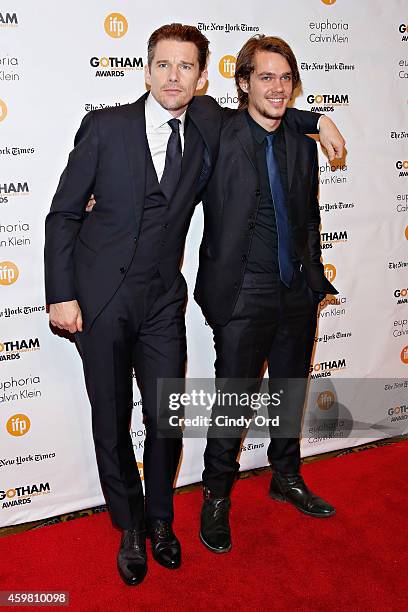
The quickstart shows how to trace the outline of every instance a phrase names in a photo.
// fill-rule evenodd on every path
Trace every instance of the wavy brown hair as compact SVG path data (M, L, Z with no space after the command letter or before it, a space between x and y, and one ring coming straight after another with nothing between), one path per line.
M147 49L148 55L148 65L151 67L157 43L163 40L176 40L180 42L192 42L197 48L200 73L205 69L209 54L209 40L194 26L188 25L184 25L180 23L165 24L152 33L148 41L148 45Z
M241 79L249 83L251 74L255 67L254 62L256 52L261 51L272 52L280 54L288 61L292 74L293 89L295 89L301 82L296 58L291 48L282 38L262 35L256 35L249 39L240 50L237 58L235 74L235 81L237 89L238 99L238 107L241 109L248 107L248 94L242 90L239 84Z

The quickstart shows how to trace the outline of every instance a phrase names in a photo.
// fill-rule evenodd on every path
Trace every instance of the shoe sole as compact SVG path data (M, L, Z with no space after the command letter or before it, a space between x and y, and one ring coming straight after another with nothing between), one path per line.
M218 554L223 554L229 552L232 548L232 544L227 548L220 550L221 549L216 549L210 546L205 540L200 531L199 536L200 540L205 547L212 552Z
M335 509L331 512L326 514L316 514L308 511L302 508L287 500L282 496L276 494L269 493L269 497L275 501L277 501L283 503L288 503L298 510L304 514L305 514L314 518L330 518L330 517L335 515L336 514L336 510Z

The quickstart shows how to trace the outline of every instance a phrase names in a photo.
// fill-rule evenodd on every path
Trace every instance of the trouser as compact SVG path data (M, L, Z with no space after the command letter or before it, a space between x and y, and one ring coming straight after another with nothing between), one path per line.
M182 445L181 435L168 438L160 436L157 425L158 410L157 391L157 378L185 378L186 344L184 314L186 295L186 282L180 273L170 289L166 291L158 274L148 283L140 284L129 275L86 333L76 333L77 343L82 357L87 390L92 409L92 428L100 480L113 523L121 529L145 529L145 520L161 519L171 522L173 518L173 485L180 457ZM133 370L141 393L143 414L146 430L143 460L145 499L129 431L133 404Z
M258 389L265 360L267 360L270 390L280 391L286 388L286 398L287 414L281 414L287 431L293 432L287 437L278 434L271 437L268 449L268 458L273 469L283 474L296 473L300 470L300 429L308 375L316 328L318 297L307 285L303 273L297 270L289 289L281 282L278 274L252 274L247 272L231 319L226 325L214 325L213 330L216 354L215 369L216 380L222 379L223 390L254 391L253 380L258 380ZM237 460L241 444L243 429L232 428L228 437L223 437L222 431L214 425L213 417L213 425L209 428L204 458L203 484L219 497L228 495L239 468ZM226 408L216 404L212 415L226 413Z

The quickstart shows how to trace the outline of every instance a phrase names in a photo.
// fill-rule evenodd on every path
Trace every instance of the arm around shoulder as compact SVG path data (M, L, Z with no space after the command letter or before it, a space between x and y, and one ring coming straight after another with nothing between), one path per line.
M321 115L313 112L291 108L287 108L285 115L285 122L289 128L296 132L303 134L318 134L318 122Z
M288 108L285 114L285 121L289 128L299 133L306 134L319 134L321 146L323 147L330 161L332 161L336 158L341 159L344 153L345 140L335 123L327 116L312 112L292 108Z

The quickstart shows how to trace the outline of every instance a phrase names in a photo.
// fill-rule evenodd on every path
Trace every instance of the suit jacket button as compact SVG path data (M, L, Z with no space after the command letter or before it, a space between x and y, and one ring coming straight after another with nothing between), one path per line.
M258 196L260 196L261 192L260 193L260 189L256 189L255 191L255 195Z
M137 243L138 239L137 237L134 237L134 242Z
M121 267L120 270L121 274L124 274L126 271L127 270L123 267Z

